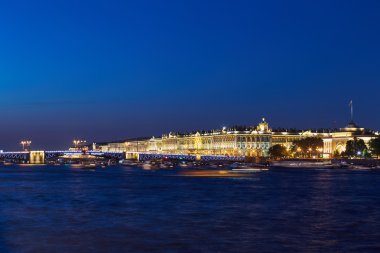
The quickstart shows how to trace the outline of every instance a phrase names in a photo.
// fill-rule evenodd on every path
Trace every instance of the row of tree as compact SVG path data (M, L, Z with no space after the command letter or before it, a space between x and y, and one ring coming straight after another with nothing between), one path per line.
M363 140L355 138L356 139L347 141L346 146L346 150L340 154L337 152L334 153L334 157L369 157L371 156L368 148Z
M337 157L353 157L364 158L368 158L376 156L376 157L380 156L380 137L373 139L368 143L368 147L362 139L359 139L355 138L352 140L347 141L346 146L346 150L343 152L339 154L340 153L335 152L334 156Z
M270 157L277 159L278 158L295 157L302 158L307 158L318 157L322 155L323 149L323 140L318 137L309 137L294 141L290 149L288 149L282 145L277 144L272 146L269 150Z
M305 158L318 157L322 156L323 139L317 137L309 137L295 141L290 149L278 144L275 145L270 148L269 151L270 156L275 159L281 158L292 157ZM353 140L349 140L346 144L346 150L341 153L335 152L333 157L359 157L364 158L376 156L380 156L380 137L370 140L368 147L362 139L353 138Z
M379 137L375 139L373 139L369 142L369 146L372 153L371 154L376 156L380 156L380 137Z

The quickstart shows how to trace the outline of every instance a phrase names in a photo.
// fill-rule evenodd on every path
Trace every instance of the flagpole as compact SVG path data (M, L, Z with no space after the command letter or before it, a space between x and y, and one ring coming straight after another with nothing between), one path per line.
M351 112L351 116L350 114L351 118L351 122L353 122L353 102L351 99L349 104L351 111L350 109Z
M353 121L353 103L351 99L351 121Z

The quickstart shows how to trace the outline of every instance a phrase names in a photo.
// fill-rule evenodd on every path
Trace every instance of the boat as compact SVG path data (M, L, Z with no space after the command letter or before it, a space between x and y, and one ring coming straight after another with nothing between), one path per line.
M136 161L130 160L120 160L119 163L120 165L130 167L138 166L140 164Z
M326 161L315 161L299 160L294 160L292 161L273 161L271 164L272 167L292 168L307 168L311 169L330 168L334 168L334 165L332 165L330 160Z
M69 165L73 168L86 169L96 169L97 165L94 163L79 163L75 164L73 164Z
M266 168L252 168L246 167L248 168L238 168L232 169L232 172L258 172L267 171L270 169Z
M368 166L358 165L354 165L350 166L350 169L357 170L371 170L372 168Z
M162 169L170 169L174 168L174 164L171 162L162 162L161 164L160 162L159 168Z
M142 165L142 169L147 170L158 169L160 168L160 164L156 161L145 161Z
M84 164L83 167L85 169L94 169L98 166L94 163L89 163L91 164Z
M201 169L203 170L185 170L180 172L180 175L184 176L197 177L242 177L249 176L245 173L235 173L230 170L223 169L219 170L212 169L210 170L205 170Z
M250 173L251 172L256 172L267 171L270 169L266 166L261 166L253 164L239 163L234 163L229 166L229 168L234 172L246 172Z

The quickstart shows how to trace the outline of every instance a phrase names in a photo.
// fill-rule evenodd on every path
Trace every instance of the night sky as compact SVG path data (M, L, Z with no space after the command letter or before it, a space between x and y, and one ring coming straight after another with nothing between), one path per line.
M32 139L34 149L68 148L74 138L84 138L90 141L118 140L131 137L159 135L171 131L185 131L197 129L211 129L240 124L255 125L264 116L272 127L320 128L346 125L349 120L349 100L354 100L355 120L359 125L380 131L380 109L378 105L380 90L380 1L220 1L109 1L83 1L73 0L19 1L0 1L0 60L1 114L0 149L11 150L19 149L20 139Z

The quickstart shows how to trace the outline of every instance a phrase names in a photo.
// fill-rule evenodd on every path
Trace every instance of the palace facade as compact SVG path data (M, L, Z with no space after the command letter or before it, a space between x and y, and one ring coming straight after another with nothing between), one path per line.
M331 133L327 131L325 132L321 131L301 130L282 130L284 131L273 130L272 133L272 146L277 144L281 145L285 147L289 150L292 148L294 141L309 137L318 137L323 138L327 137L331 135Z
M244 156L255 157L267 156L272 140L272 134L267 122L263 118L257 127L246 127L224 128L219 130L201 131L186 134L172 133L163 135L159 138L155 137L149 138L130 139L121 142L103 143L95 144L94 148L103 151L123 151L129 153L136 153L140 152L170 154L185 154L208 155Z
M345 127L341 128L337 131L332 133L328 136L323 138L324 148L323 146L324 153L326 158L330 158L334 157L337 153L339 155L346 150L346 143L350 140L359 139L363 140L367 147L369 146L369 142L373 139L379 137L379 133L368 129L364 128L358 126L351 120L349 124Z
M160 137L127 139L127 140L114 142L93 144L92 150L107 151L117 151L126 152L128 157L134 157L134 154L141 153L161 154L208 155L242 156L249 157L264 157L268 156L270 147L277 144L282 145L290 151L294 141L309 137L318 137L322 138L324 144L323 149L323 156L326 158L332 158L335 154L339 154L345 151L347 141L352 140L355 138L363 139L367 146L370 140L379 136L379 133L363 128L359 127L352 122L346 127L335 130L322 130L316 131L306 130L277 129L272 130L264 118L258 125L253 127L236 127L207 131L199 131L185 134L175 133L164 134Z

